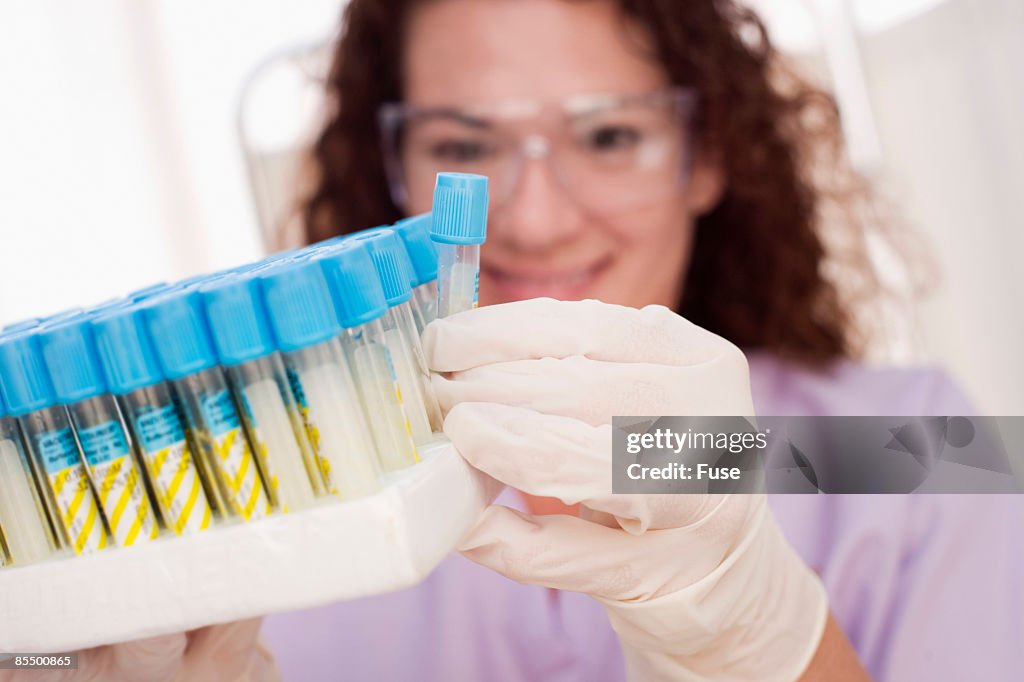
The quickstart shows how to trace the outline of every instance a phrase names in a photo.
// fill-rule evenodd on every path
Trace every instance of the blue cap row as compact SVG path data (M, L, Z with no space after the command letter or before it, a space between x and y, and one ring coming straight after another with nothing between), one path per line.
M437 253L433 242L464 244L481 242L486 231L487 178L460 174L438 174L434 212L402 220L390 228L383 227L331 239L308 247L279 253L258 262L170 284L159 283L84 311L77 308L8 325L0 333L0 410L17 416L55 405L72 403L106 393L123 394L170 379L177 379L220 364L230 366L262 357L278 350L289 352L331 339L342 330L376 320L391 307L409 301L412 288L437 278Z
M255 272L223 276L196 287L170 290L135 303L108 307L94 314L81 313L22 332L6 333L0 340L0 388L10 411L19 415L60 404L69 404L106 393L123 394L170 379L177 379L221 364L229 366L263 357L277 350L292 351L331 339L344 327L357 326L382 316L388 307L368 248L353 240L324 250L313 260L280 262Z

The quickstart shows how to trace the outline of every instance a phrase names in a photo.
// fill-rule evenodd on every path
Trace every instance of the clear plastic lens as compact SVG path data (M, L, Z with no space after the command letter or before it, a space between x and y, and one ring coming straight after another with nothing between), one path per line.
M682 89L642 96L577 98L552 112L535 107L524 117L522 107L479 108L464 112L452 108L426 111L398 110L385 120L386 147L392 152L391 167L397 197L412 213L429 207L436 175L441 170L485 174L490 180L491 209L499 208L514 195L526 161L543 158L564 190L585 209L603 213L629 209L663 197L680 188L687 176L690 140L689 127L693 106L693 95Z

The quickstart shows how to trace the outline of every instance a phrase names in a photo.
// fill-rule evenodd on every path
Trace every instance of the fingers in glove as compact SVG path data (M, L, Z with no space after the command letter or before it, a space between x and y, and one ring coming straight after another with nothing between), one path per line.
M260 618L206 627L190 632L184 663L185 671L183 680L223 680L231 682L238 680L249 680L267 663L259 648L257 641L262 623Z
M644 362L667 365L688 366L703 363L725 354L742 355L732 344L684 319L663 306L650 306L638 309L592 301L559 301L542 298L486 307L434 321L424 332L423 343L428 362L435 372L452 372L497 362L550 357L565 358L577 355L612 362Z
M124 643L112 646L111 668L114 673L109 679L117 679L162 682L176 679L182 669L182 659L186 646L186 636L183 632L170 635L166 635Z
M576 418L590 424L610 424L613 415L753 415L753 409L746 363L724 356L695 367L679 367L641 363L613 363L576 356L562 359L553 358L502 362L432 378L433 387L443 410L447 411L460 402L488 402L527 407L540 412Z
M444 426L445 432L462 456L473 466L505 484L531 495L556 498L569 505L582 504L592 510L614 516L619 526L635 535L652 528L673 528L687 525L705 517L720 501L720 496L688 495L612 495L612 431L610 426L592 426L576 419L540 413L530 409L489 403L461 403L449 413Z
M654 531L639 537L570 516L530 516L502 506L492 506L486 509L477 525L460 545L459 550L468 558L517 582L580 592L607 599L626 601L650 599L699 579L717 565L725 554L726 548L686 529Z
M182 658L186 645L186 636L183 632L97 647L79 652L78 670L55 673L53 677L46 677L38 674L30 679L56 681L73 680L77 682L167 682L179 679L182 667ZM14 680L22 679L15 676Z

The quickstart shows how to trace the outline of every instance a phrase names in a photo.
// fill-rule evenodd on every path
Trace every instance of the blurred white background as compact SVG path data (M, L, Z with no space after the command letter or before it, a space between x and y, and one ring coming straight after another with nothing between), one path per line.
M294 82L280 55L331 39L344 0L88 0L7 0L0 9L0 324L104 300L159 280L169 280L255 259L266 249L260 228L288 203L281 178L289 176L288 154L309 128L316 101ZM1024 415L1024 277L1015 262L1024 249L1024 3L1018 0L758 0L775 41L815 72L827 74L839 94L851 153L927 238L943 271L941 285L923 307L911 335L901 334L878 354L900 361L943 363L967 389L983 413ZM251 152L247 165L242 136ZM264 189L254 198L251 184Z

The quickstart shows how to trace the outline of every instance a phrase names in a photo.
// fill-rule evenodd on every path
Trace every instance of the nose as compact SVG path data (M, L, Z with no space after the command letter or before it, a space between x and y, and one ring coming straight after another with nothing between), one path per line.
M584 216L579 208L561 186L546 157L531 156L524 159L521 175L509 198L499 207L492 212L489 240L499 240L507 247L526 252L548 250L574 238L584 226Z

